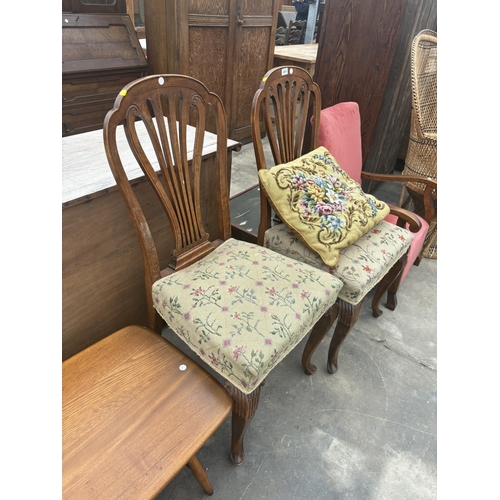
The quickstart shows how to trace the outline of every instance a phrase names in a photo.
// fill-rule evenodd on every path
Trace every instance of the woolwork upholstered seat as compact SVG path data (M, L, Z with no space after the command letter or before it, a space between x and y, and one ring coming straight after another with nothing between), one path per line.
M203 360L245 394L249 394L262 383L273 367L304 337L327 310L333 305L342 285L338 280L333 281L314 268L283 256L257 245L230 239L200 261L172 275L156 281L153 286L153 296L156 309L169 325Z
M233 399L231 448L230 457L234 465L242 464L244 457L243 440L245 431L257 408L261 387L272 369L310 332L301 363L308 374L316 369L309 362L309 353L314 351L334 319L336 299L342 285L338 279L306 264L285 257L260 246L232 239L229 211L229 183L227 149L227 121L222 101L195 78L178 75L153 75L130 83L120 93L104 122L104 144L110 166L134 223L143 257L150 327L161 333L164 322L204 362L225 379L225 385ZM123 129L140 168L152 186L151 199L139 201L123 167L116 135ZM153 234L147 216L149 204L159 201L164 208L167 228L162 234ZM216 139L210 162L202 163L202 153L208 149L209 134ZM215 223L206 221L209 210L215 214ZM207 133L209 123L214 133ZM188 155L191 146L194 153Z
M317 157L318 137L320 118L313 120L310 143L306 145L305 132L309 114L319 117L321 109L321 97L320 90L307 71L295 66L274 68L266 73L253 99L251 123L254 148L261 189L261 215L258 236L258 242L271 249L289 257L308 263L339 278L344 283L337 300L338 313L337 324L330 343L327 366L330 373L335 373L338 368L338 353L344 340L358 319L363 299L374 286L381 283L371 303L374 316L381 314L378 304L383 294L399 277L406 262L406 256L413 238L412 233L406 229L381 221L358 239L341 250L337 262L332 266L326 265L323 259L314 252L312 244L305 238L306 231L299 232L296 225L293 230L286 225L288 214L283 218L275 199L264 181L274 169L281 169L290 164L309 164L312 156ZM340 210L352 210L344 205L342 191L337 198L330 187L320 195L320 204L326 201L329 206L341 205ZM261 122L265 128L273 156L275 166L268 171L261 138ZM420 227L420 221L405 210L390 207L390 211L404 217L413 229ZM295 199L302 194L290 191L290 203L301 207L306 201ZM316 179L312 176L307 179L307 183L317 183L317 188L321 188L325 182L324 178ZM349 231L348 226L356 221L347 219L342 222L344 231ZM272 217L271 206L277 214L279 221ZM318 161L318 169L322 169L322 162ZM325 224L335 224L335 220L331 220ZM326 155L331 159L331 155L326 151ZM316 193L323 191L316 189ZM342 182L340 178L336 182Z
M341 251L337 263L333 266L329 266L324 263L317 253L311 250L284 223L274 226L265 232L264 246L282 254L306 263L334 275L342 281L343 286L337 297L354 306L358 304L374 286L380 282L387 272L388 267L392 267L403 255L407 251L413 235L406 230L388 222L382 221L368 233L360 238L354 243Z
M420 221L421 225L420 229L413 233L413 239L407 257L407 261L399 280L394 282L388 290L388 294L386 306L393 311L397 305L396 293L413 265L418 265L420 261L423 247L434 212L431 194L437 190L437 183L431 179L415 175L404 177L400 175L371 173L362 171L361 119L359 109L359 105L355 102L342 102L321 110L320 117L318 145L326 147L352 179L359 183L364 179L374 181L397 183L402 184L405 178L424 186L422 190L425 210L423 217L413 213ZM388 214L384 220L393 224L398 224L399 219L397 215ZM404 228L409 229L409 224L405 223Z

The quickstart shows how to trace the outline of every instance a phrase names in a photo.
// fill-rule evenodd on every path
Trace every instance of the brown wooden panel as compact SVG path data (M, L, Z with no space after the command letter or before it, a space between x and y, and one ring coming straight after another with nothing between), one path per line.
M260 84L262 78L269 68L267 57L269 50L269 41L271 34L271 27L266 27L244 28L240 34L241 42L236 46L235 60L238 61L236 75L233 88L235 105L232 119L232 131L233 137L244 137L250 135L249 122L253 97ZM248 47L252 47L252 51L248 51Z
M417 33L426 28L436 31L437 27L437 0L408 0L402 25L398 44L396 48L390 72L368 156L364 165L364 170L379 173L388 173L392 172L399 157L404 158L408 140L409 124L411 112L411 81L410 70L411 62L410 57L412 40ZM373 184L364 183L364 189L372 190Z
M206 15L211 16L228 16L230 11L230 6L231 0L184 0L188 5L189 13L194 14Z
M188 73L203 82L210 90L220 96L223 102L227 95L227 82L225 76L227 64L226 54L226 50L228 42L228 28L221 27L217 28L213 27L209 28L196 25L190 28L189 35L189 50ZM207 59L210 60L210 65L206 63Z
M362 123L362 135L363 161L367 157L385 90L397 43L406 6L406 0L340 0L333 2L326 2L325 7L323 24L329 28L321 31L314 78L321 88L322 94L322 108L344 101L355 101L359 104Z

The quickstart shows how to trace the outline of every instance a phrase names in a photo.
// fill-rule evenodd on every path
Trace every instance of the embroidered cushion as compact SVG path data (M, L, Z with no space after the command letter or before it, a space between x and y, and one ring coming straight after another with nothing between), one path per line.
M250 393L262 382L272 369L312 328L321 317L335 302L342 285L341 281L331 275L302 262L283 256L263 247L241 241L230 239L200 261L155 282L152 289L155 308L171 329L189 345L191 349L217 372L246 394Z
M284 224L277 225L267 230L264 237L264 246L289 257L310 264L339 278L343 283L343 287L337 297L353 305L358 304L365 296L384 276L388 271L408 249L413 239L413 233L388 222L383 221L349 247L341 250L338 262L333 266L326 265L317 254L304 244L298 236Z
M326 148L321 147L291 162L276 166L268 170L262 169L258 171L262 187L271 205L282 221L296 233L308 247L318 253L326 266L334 266L339 258L340 250L350 246L379 223L390 211L388 206L371 195L365 194L358 183L352 180L338 165Z

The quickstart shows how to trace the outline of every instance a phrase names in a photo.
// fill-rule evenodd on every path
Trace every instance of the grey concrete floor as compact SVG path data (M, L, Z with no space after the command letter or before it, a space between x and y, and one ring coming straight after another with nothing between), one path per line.
M229 460L230 416L199 451L198 457L206 469L214 490L212 498L223 500L255 500L259 499L308 500L359 499L368 500L431 500L437 497L437 260L423 259L420 265L412 269L398 292L398 305L395 311L385 309L381 318L372 318L370 305L373 292L366 297L360 318L342 346L339 356L339 371L331 376L326 369L327 352L334 325L314 354L313 362L319 368L313 376L304 375L300 361L305 339L270 373L262 390L259 407L245 435L245 462L237 468ZM251 143L233 155L232 195L258 182ZM209 498L185 467L159 496L158 500L180 500ZM399 199L399 190L389 192L373 191L375 195L387 201ZM168 330L163 334L190 355L181 342Z

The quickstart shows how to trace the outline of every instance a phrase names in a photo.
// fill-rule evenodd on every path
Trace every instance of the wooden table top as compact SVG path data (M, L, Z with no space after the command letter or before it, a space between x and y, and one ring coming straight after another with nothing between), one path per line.
M154 498L183 467L219 426L231 411L232 401L225 389L197 363L159 335L138 326L130 326L111 335L62 363L62 436L63 498L68 499L136 499Z
M275 46L274 57L285 59L288 59L299 62L314 63L316 62L318 47L317 42L312 44L301 44L289 45Z
M102 129L62 138L62 209L66 208L89 200L118 189L107 160L104 147ZM122 126L117 131L117 139L118 149L124 152L122 159L125 171L131 180L142 180L144 176L141 170L128 146ZM204 158L216 151L216 135L206 132L203 150ZM147 138L147 133L144 127L142 131L138 128L143 146L148 156L153 150L151 142ZM193 127L188 127L188 159L192 159L192 152L194 148L194 131ZM236 149L241 144L228 138L228 149ZM158 164L153 164L155 170L159 170Z

